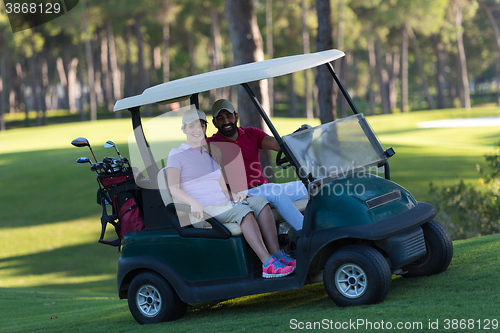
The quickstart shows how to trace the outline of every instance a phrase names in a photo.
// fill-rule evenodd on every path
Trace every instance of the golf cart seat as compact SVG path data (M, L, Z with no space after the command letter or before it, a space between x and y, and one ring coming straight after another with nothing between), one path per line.
M175 204L176 212L181 228L193 228L212 229L212 225L207 222L203 222L196 224L192 224L189 216L190 208L189 206L181 204ZM164 168L159 171L158 176L158 186L161 197L166 207L174 203L171 195L168 189L166 174L166 168ZM242 234L242 231L238 223L229 222L231 223L225 223L223 224L226 229L228 229L232 236L237 236ZM206 213L205 214L207 220L213 217ZM203 224L206 227L202 227ZM176 223L175 221L172 223Z

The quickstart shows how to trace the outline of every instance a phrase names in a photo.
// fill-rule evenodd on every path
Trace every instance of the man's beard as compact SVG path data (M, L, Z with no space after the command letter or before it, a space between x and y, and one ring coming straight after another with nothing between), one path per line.
M234 123L229 123L224 125L220 127L218 127L219 132L224 136L226 137L230 137L234 135L236 133L237 129L236 122ZM231 125L231 128L227 130L225 130L222 128L228 126L226 125Z

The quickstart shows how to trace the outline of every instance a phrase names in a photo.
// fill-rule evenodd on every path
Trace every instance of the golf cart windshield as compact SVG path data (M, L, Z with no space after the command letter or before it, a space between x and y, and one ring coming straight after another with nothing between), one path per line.
M329 180L348 176L358 172L377 172L378 167L383 165L387 160L383 148L362 114L357 114L346 118L283 136L283 140L296 159L303 174L312 176L313 180Z

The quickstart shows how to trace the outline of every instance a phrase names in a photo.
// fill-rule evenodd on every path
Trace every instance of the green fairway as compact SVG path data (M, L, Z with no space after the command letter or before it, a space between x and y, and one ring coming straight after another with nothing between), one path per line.
M71 290L57 286L0 288L0 304L3 316L0 322L0 331L5 332L205 332L287 332L312 325L337 331L388 331L389 324L393 331L426 332L450 332L465 331L464 326L469 331L495 331L499 328L498 317L500 282L496 267L490 264L499 262L500 240L499 234L461 241L456 241L454 259L446 272L432 277L410 279L394 278L388 297L381 304L348 308L338 308L328 297L321 283L306 286L299 290L244 297L220 303L213 308L200 310L189 309L185 317L175 322L146 326L139 326L130 314L125 300L118 300L112 289L100 292ZM351 329L335 329L335 325L342 325ZM437 329L429 329L430 324L437 325ZM386 330L375 329L383 324ZM360 326L345 326L351 323ZM398 325L406 329L397 330ZM101 261L97 256L93 261Z
M338 308L328 298L321 284L311 285L300 290L241 298L224 302L210 310L189 310L185 318L177 322L150 327L139 327L128 311L127 302L118 300L116 290L116 265L119 254L115 248L98 244L101 208L96 203L97 184L88 164L79 166L75 161L80 156L92 157L88 149L71 147L70 141L81 135L89 140L97 157L115 156L115 150L102 148L106 140L114 140L123 156L128 156L127 144L131 126L129 118L94 122L59 124L44 127L15 129L0 133L0 235L4 239L0 244L0 305L2 312L0 332L85 332L90 331L123 332L133 331L148 332L157 330L174 332L255 331L290 331L290 319L302 321L365 319L375 321L421 321L425 332L430 319L440 319L440 328L444 327L443 319L498 319L500 283L498 279L498 269L491 270L491 262L498 262L499 236L491 236L456 242L456 254L448 271L436 277L417 279L395 279L387 300L378 305L353 308ZM407 188L419 201L429 201L429 182L442 186L456 183L459 177L475 185L478 176L475 163L485 164L483 155L492 152L494 143L500 141L500 127L423 129L417 127L418 122L441 119L500 115L500 109L491 107L469 111L451 110L367 117L385 148L393 147L396 152L390 163L392 180ZM275 118L275 124L280 134L290 133L308 120L304 119ZM109 227L106 239L114 239L113 230Z

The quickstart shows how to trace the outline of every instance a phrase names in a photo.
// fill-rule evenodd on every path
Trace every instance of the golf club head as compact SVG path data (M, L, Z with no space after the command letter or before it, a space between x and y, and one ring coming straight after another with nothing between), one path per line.
M119 157L122 158L122 157L115 143L109 140L104 144L105 149L106 148L110 148L114 147L114 148L116 151Z
M98 162L94 164L96 171L104 170L105 173L106 171L106 167L104 163L102 162Z
M107 156L105 157L104 157L102 161L107 164L111 164L115 159L115 158Z
M79 137L75 139L70 143L74 146L79 147L86 147L84 146L90 147L89 141L85 138L81 137Z
M78 163L88 163L92 164L89 158L85 157L80 157L75 161Z
M112 147L116 148L116 146L113 142L108 140L104 145L104 148L112 148Z

